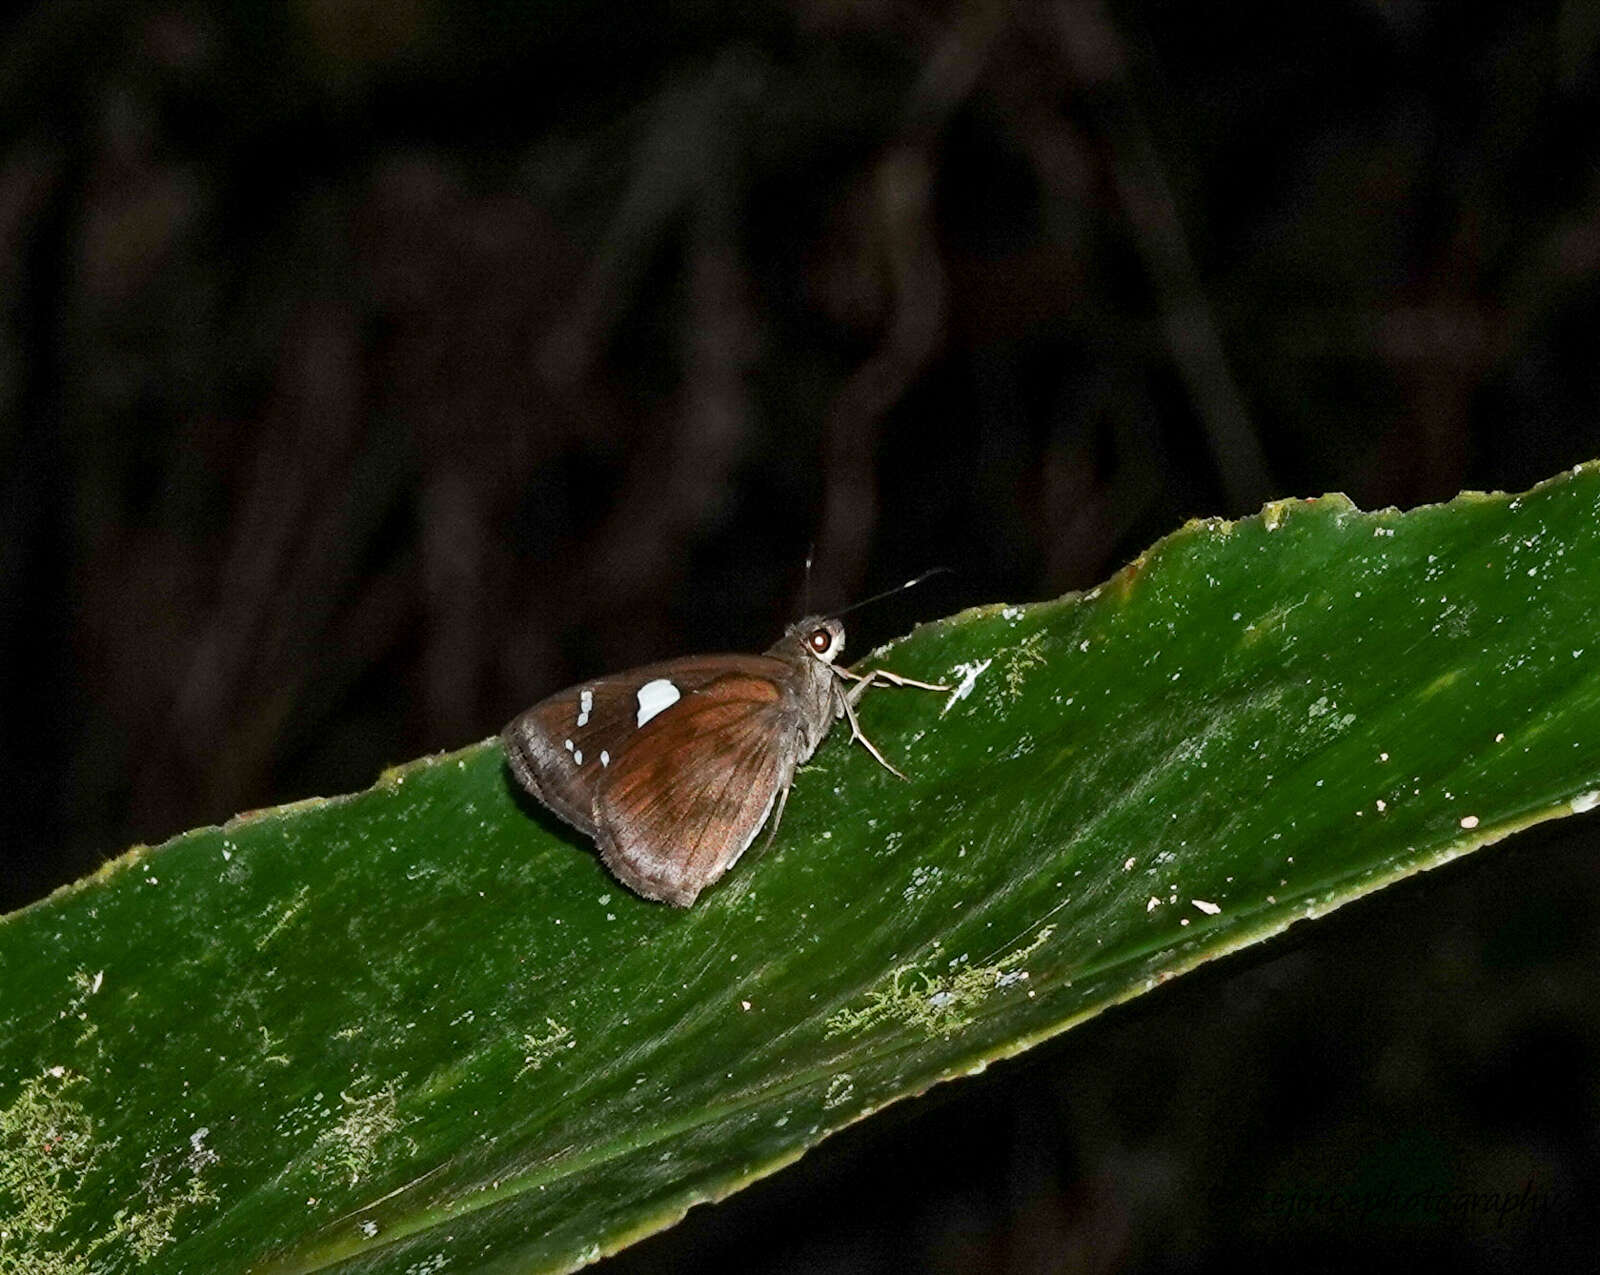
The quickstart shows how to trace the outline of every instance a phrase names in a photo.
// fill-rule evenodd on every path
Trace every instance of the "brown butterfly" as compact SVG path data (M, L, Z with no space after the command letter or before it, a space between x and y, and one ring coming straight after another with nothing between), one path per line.
M876 680L937 691L949 689L875 669L861 676L834 665L844 645L844 626L838 618L809 617L790 627L763 655L706 655L681 658L587 681L551 696L513 719L501 732L510 768L519 784L565 821L594 839L604 863L624 885L645 898L687 907L738 860L776 808L774 835L797 767L809 759L836 719L848 719L852 733L885 768L904 779L861 732L854 709L864 690Z

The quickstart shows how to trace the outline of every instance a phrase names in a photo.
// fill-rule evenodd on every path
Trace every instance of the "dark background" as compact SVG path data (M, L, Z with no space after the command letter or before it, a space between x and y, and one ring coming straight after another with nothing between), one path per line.
M1190 515L1247 515L1267 498L1342 489L1365 507L1446 499L1462 487L1518 489L1600 451L1600 5L1357 3L511 3L375 0L144 3L60 0L0 20L0 911L33 899L121 851L254 806L366 786L384 765L486 736L526 703L583 675L695 649L761 649L798 610L808 544L815 601L833 607L937 564L955 573L859 616L854 651L956 606L1086 588ZM847 1132L793 1169L621 1257L616 1271L1145 1271L1451 1263L1462 1270L1574 1269L1592 1254L1600 1144L1600 904L1592 823L1568 820L1186 980L1057 1043ZM1281 1192L1380 1192L1388 1186L1433 1193L1374 1212L1287 1211ZM1526 1190L1523 1207L1501 1219L1465 1197Z

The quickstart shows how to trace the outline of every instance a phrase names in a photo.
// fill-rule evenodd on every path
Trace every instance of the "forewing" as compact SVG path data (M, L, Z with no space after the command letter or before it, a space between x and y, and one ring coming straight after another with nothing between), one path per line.
M508 763L519 784L564 820L587 834L596 835L595 798L603 779L642 733L650 730L684 698L729 675L769 681L782 676L787 666L766 656L726 655L671 660L582 682L554 694L514 718L501 732Z
M644 896L686 907L737 860L765 823L779 791L792 772L792 711L770 670L728 672L690 692L638 730L598 784L592 809L596 841L606 865L629 887Z

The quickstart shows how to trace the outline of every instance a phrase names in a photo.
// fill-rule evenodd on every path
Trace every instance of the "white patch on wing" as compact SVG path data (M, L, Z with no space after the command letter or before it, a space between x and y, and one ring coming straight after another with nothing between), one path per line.
M603 767L607 767L609 764L610 756L608 750L602 750L600 754L600 760Z
M675 684L668 679L658 678L644 684L637 692L638 709L636 723L638 727L642 727L653 718L678 701L681 697L681 693Z
M580 692L579 703L579 712L576 725L580 728L587 724L593 707L593 692L589 689L584 689Z
M583 754L581 750L575 750L573 758L575 764L581 766L583 762Z

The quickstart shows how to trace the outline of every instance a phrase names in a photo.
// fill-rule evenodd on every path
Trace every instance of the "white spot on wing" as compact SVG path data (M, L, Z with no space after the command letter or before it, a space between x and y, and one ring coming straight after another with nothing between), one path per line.
M637 726L642 727L653 718L679 700L682 694L670 679L658 678L644 684L637 692L638 710L636 722Z
M581 750L575 750L573 757L574 763L581 766L583 762L583 754Z
M593 692L589 689L584 689L580 692L579 703L579 713L577 719L577 726L581 728L587 724L593 707Z
M609 765L610 756L608 750L602 750L600 754L600 760L603 767L605 767Z

